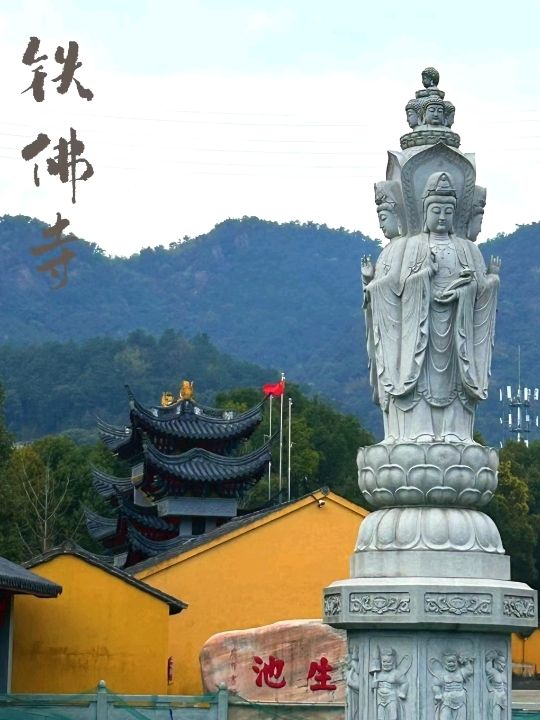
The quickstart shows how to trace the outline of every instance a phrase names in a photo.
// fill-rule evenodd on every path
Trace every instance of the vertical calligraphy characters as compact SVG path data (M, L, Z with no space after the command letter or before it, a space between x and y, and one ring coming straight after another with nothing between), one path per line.
M76 130L71 126L68 139L61 137L46 160L47 173L52 176L57 176L61 182L71 184L71 202L76 203L76 182L88 180L95 173L92 164L82 156L86 146L77 136ZM93 91L83 85L74 75L83 64L79 59L79 44L70 40L67 50L58 45L53 59L61 68L59 74L51 79L51 83L57 83L56 91L62 95L66 94L73 84L81 100L91 101L94 96ZM22 58L22 63L32 68L33 76L32 82L21 94L31 91L34 101L41 104L45 99L45 80L48 74L43 63L48 60L48 54L39 54L41 41L38 37L31 36ZM62 234L69 224L69 220L63 218L57 211L57 219L54 225L44 230L42 235L46 238L56 237L54 241L32 248L31 253L35 256L40 256L78 238L72 234L63 237ZM49 272L54 280L60 280L51 289L63 288L67 283L67 265L76 255L71 249L63 248L61 254L39 265L37 269L41 272ZM43 151L51 145L51 140L45 132L39 132L37 137L22 149L21 154L25 161L35 160ZM34 186L40 187L39 164L35 161L33 171Z

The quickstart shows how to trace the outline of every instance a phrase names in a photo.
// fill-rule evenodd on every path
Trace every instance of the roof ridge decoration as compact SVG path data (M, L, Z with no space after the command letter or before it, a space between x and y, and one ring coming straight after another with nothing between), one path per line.
M182 400L176 403L172 406L164 407L153 407L149 408L136 399L136 397L131 392L130 405L131 411L135 411L138 415L147 417L155 421L167 422L185 414L193 414L204 419L206 421L220 424L229 423L233 421L239 422L252 417L260 412L267 400L266 396L257 404L245 411L237 413L226 409L212 408L208 406L200 405L193 400ZM170 412L173 407L175 412Z

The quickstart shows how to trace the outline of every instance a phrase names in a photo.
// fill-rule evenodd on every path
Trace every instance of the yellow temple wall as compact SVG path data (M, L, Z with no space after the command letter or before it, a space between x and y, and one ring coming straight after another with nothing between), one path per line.
M520 635L512 634L512 662L521 665L534 665L533 673L537 675L540 675L540 630L536 629L529 637L524 637Z
M139 579L188 603L188 610L170 618L169 653L174 659L174 678L168 692L175 694L197 694L202 692L199 664L199 653L208 638L218 632L264 625L281 620L300 618L317 618L322 616L322 589L336 579L349 577L349 560L353 551L360 523L367 511L331 493L326 497L317 492L252 524L136 574ZM319 507L318 499L324 500L324 507Z
M15 597L13 632L12 693L80 693L94 690L101 679L105 680L110 691L123 694L167 694L167 676L169 609L166 604L105 571L71 555L61 555L32 568L34 572L63 586L63 593L57 599L42 599L21 595Z

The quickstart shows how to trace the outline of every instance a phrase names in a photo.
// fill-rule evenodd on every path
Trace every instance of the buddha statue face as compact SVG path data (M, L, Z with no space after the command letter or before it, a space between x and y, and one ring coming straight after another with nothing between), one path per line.
M476 241L478 236L481 231L484 212L482 211L474 212L469 222L468 231L468 239L474 242Z
M397 213L392 209L382 207L378 209L379 225L384 235L387 239L391 239L400 235L399 223Z
M444 200L444 198L440 198L430 203L425 210L425 225L428 232L439 233L449 233L453 232L453 225L455 209L455 204Z
M506 660L503 655L498 655L494 658L493 663L493 667L500 672L504 672L506 668Z
M451 108L446 110L445 117L445 125L450 128L451 128L454 122L455 110L455 108Z
M424 116L424 124L431 125L443 125L445 120L444 115L444 106L439 103L434 102L429 104L426 108Z
M418 111L415 108L409 107L406 110L407 120L408 124L412 129L416 127L419 123Z
M446 655L444 659L444 666L446 670L450 672L454 672L458 667L458 659L456 655L452 654L450 655Z

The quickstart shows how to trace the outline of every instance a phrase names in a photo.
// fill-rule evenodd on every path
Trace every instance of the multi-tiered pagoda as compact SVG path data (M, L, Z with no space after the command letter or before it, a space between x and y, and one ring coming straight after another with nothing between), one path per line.
M246 490L255 484L265 472L271 457L270 441L254 451L246 454L238 454L239 448L252 434L262 420L265 400L245 412L209 408L199 404L193 399L191 383L184 381L177 401L169 392L163 394L160 406L144 407L128 389L131 425L116 427L99 420L98 425L103 440L116 455L132 465L131 476L119 478L94 468L93 479L97 491L110 502L115 511L115 518L103 517L87 510L86 522L89 533L121 564L127 566L181 545L190 537L210 531L238 514L238 501Z

